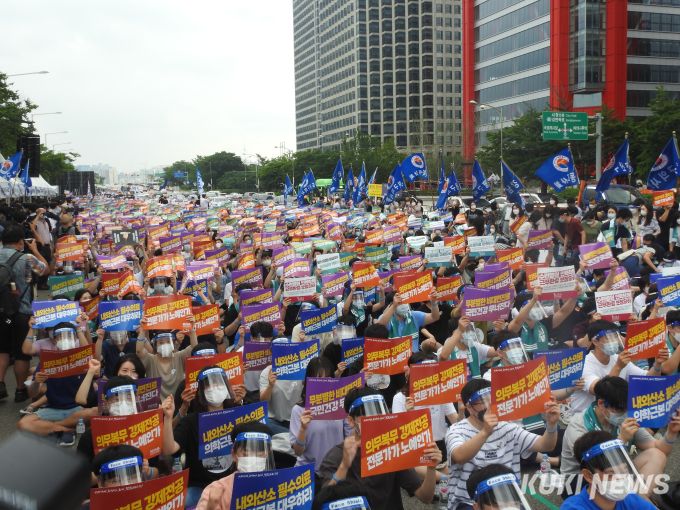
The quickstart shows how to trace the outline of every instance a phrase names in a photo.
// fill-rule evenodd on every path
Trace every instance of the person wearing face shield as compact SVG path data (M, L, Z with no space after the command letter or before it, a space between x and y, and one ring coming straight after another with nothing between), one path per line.
M474 323L468 318L464 316L459 319L454 318L449 322L449 326L453 329L452 333L438 353L438 358L440 361L460 359L467 359L468 379L473 378L481 378L481 364L497 356L494 348L483 343L484 337L483 333L480 329L476 328Z
M416 352L419 350L420 340L419 332L421 328L437 321L440 317L440 313L437 299L438 295L434 287L428 297L432 311L428 313L412 311L410 305L402 303L402 298L400 294L395 293L392 303L379 318L378 322L388 328L391 338L411 336L412 340L412 352Z
M520 479L516 476L510 468L501 464L490 464L484 467L476 469L471 473L466 483L466 489L469 496L474 502L471 508L475 510L532 510L525 497Z
M207 366L200 371L198 377L198 387L195 393L195 412L191 412L181 419L173 431L173 418L175 414L175 404L174 397L170 396L163 400L162 405L164 420L162 452L164 456L175 455L181 448L185 452L186 460L186 466L190 472L186 503L187 507L196 505L204 488L209 484L232 472L232 457L218 456L199 460L199 433L198 426L200 413L211 412L234 407L240 405L245 394L245 388L241 386L231 386L224 370L216 366Z
M483 379L474 379L467 382L461 391L461 399L464 406L466 419L452 425L447 431L446 442L449 465L448 491L449 497L449 508L466 508L474 503L467 490L467 481L473 469L497 463L510 467L515 475L520 476L520 457L528 457L531 453L552 451L557 443L558 421L560 417L560 408L553 397L550 402L545 404L546 421L544 434L540 436L527 431L513 423L498 420L497 416L489 412L491 397L491 384Z
M172 333L157 332L150 330L154 335L152 341L154 354L149 353L145 345L148 341L147 331L142 328L146 322L146 318L142 317L138 331L138 337L136 343L136 352L145 368L149 378L162 377L161 390L161 399L165 399L174 393L180 381L184 379L185 359L191 355L191 348L199 344L195 329L191 330L189 334L190 340L190 345L180 351L176 351ZM195 319L191 314L185 319L193 325Z
M172 295L176 293L176 289L172 286L168 285L167 281L165 277L158 277L150 278L146 277L144 283L145 291L147 296L160 295ZM176 279L174 285L176 288Z
M668 349L661 349L660 354L654 361L650 369L646 371L640 368L636 364L631 362L631 354L628 350L624 350L624 341L621 336L616 325L608 321L600 320L589 324L588 334L592 347L584 362L583 378L585 379L585 386L582 390L576 391L572 397L571 407L574 414L586 410L595 400L595 387L597 382L605 376L618 376L627 381L630 375L645 376L661 376L662 366L668 359Z
M606 510L614 509L621 510L653 510L657 507L641 494L635 493L635 489L640 490L644 483L627 453L623 442L605 431L593 431L585 434L577 440L574 446L574 451L580 474L586 484L579 493L567 498L561 505L562 510L590 509L595 510L599 509Z
M329 485L318 491L312 504L312 510L371 510L369 495L365 488L359 482L349 479L345 479L333 485Z
M324 487L337 484L346 479L358 481L368 493L374 510L403 510L400 488L415 496L423 503L429 504L433 499L437 476L434 466L427 468L425 478L421 478L413 468L395 472L365 477L361 477L361 422L363 417L389 414L384 398L372 389L365 387L352 389L345 397L344 406L348 416L347 420L349 425L353 429L351 434L344 442L333 447L323 459L319 472ZM437 465L441 463L442 455L435 442L428 444L424 454Z
M235 426L231 432L232 448L232 463L227 475L222 478L211 483L204 489L196 506L196 510L230 510L234 483L234 474L239 473L247 473L271 471L276 469L271 438L274 434L269 427L257 421L249 421ZM187 491L187 506L189 495Z
M326 346L323 352L322 356L330 361L333 368L333 372L336 377L343 377L349 375L349 368L347 364L342 361L342 341L348 339L357 338L356 325L356 320L353 314L340 315L336 322L336 326L332 334L333 341Z
M108 487L119 487L136 484L158 477L158 470L150 467L149 462L143 458L143 454L138 448L124 444L120 444L107 447L98 453L91 461L93 477L95 487L103 488ZM88 502L85 508L89 508Z
M575 453L577 441L587 433L595 431L606 431L621 440L628 448L634 445L638 451L633 463L637 471L645 477L663 474L667 461L667 457L672 451L680 426L680 415L676 413L662 438L656 440L645 428L639 427L637 419L628 417L628 383L620 377L606 376L595 384L596 400L583 412L573 415L565 433L562 450L560 471L565 474L580 474L579 462ZM644 495L646 497L651 494L656 485L654 483ZM572 494L577 486L572 481Z
M350 290L344 302L342 314L347 315L351 314L355 318L356 337L362 337L367 326L372 323L372 315L380 310L384 308L385 301L384 300L383 287L381 284L376 290L377 303L366 303L364 300L364 289L357 289L354 280L349 285Z
M106 332L101 329L97 329L97 339L95 345L95 355L97 359L104 362L104 373L107 378L111 378L114 374L113 370L119 358L127 354L131 354L136 352L136 338L130 337L128 331L113 331L109 332L109 338L105 340Z

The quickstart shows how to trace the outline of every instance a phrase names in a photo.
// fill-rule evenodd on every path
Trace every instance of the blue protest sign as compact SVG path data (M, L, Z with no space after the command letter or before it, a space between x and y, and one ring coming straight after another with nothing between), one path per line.
M143 311L143 301L135 301L123 300L121 301L101 301L99 305L99 310L100 328L106 331L135 331L139 326Z
M534 354L534 360L545 355L548 368L551 390L566 389L575 386L577 380L582 377L587 348L575 348L553 351L536 351Z
M311 510L314 494L314 463L281 470L245 473L238 473L234 474L233 490L230 509L246 510L258 507L263 508L282 509Z
M659 428L665 426L673 417L680 404L680 374L663 377L639 376L629 376L628 399L628 416L636 419L640 427Z
M363 355L364 351L364 337L357 338L343 339L341 344L342 350L342 356L341 361L347 363L348 366L358 358Z
M337 320L337 306L324 307L326 308L307 310L303 310L300 312L300 316L302 328L306 335L317 334L333 331Z
M303 380L305 377L305 371L311 359L320 355L320 343L316 340L297 343L272 343L271 347L272 363L272 371L276 371L278 380Z
M207 298L207 280L203 279L198 281L194 280L188 284L183 292L184 295L190 295L194 297L198 297L199 288Z
M671 276L658 278L657 282L658 294L660 298L666 306L676 306L680 305L680 275Z
M34 329L52 327L62 322L71 322L75 320L81 312L78 302L65 301L56 301L34 301L32 304L32 310L33 316L36 322Z
M199 459L211 458L230 454L232 449L231 433L235 425L249 421L258 421L268 425L268 410L267 401L258 403L206 413L200 413L198 418L199 440Z

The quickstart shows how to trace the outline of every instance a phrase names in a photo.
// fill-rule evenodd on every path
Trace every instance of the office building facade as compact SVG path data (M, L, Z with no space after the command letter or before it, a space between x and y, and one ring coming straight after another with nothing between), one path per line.
M296 149L338 150L344 136L353 137L357 130L384 140L393 138L397 147L405 152L441 147L447 155L462 150L462 35L461 0L418 1L408 0L293 0L294 24L296 123Z

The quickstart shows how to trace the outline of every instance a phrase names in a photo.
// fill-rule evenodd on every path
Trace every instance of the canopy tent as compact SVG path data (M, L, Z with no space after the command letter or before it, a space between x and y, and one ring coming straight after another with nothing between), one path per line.
M58 193L57 187L50 184L41 176L31 178L32 183L32 187L29 188L29 196L56 196Z
M56 196L58 193L56 187L51 186L45 179L40 176L31 178L32 186L28 190L20 178L14 178L9 181L0 178L0 198L9 198L31 196Z

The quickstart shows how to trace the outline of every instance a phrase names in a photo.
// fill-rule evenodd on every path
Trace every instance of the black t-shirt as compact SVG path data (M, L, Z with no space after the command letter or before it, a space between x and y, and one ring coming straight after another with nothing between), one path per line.
M334 343L331 343L326 346L322 355L322 356L328 359L331 363L333 367L333 372L337 371L339 363L342 361L342 346ZM350 367L348 366L345 370L341 375L341 377L349 376Z
M657 237L657 242L662 245L666 245L670 243L669 234L670 229L677 225L677 218L680 217L680 214L677 209L671 209L665 221L661 221L660 219L666 211L663 208L656 211L657 218L659 225L660 233Z
M555 231L555 230L559 232L563 238L566 238L566 224L563 222L558 219L560 218L555 218L552 223L551 229Z
M224 321L223 323L225 328L234 322L238 317L238 312L233 304L227 307L223 317ZM229 345L234 345L235 337L238 331L238 327L232 335L228 335L227 337Z
M437 342L443 345L448 337L448 323L450 319L453 308L449 305L445 303L439 303L440 318L436 321L422 328L425 329L434 336ZM431 309L424 303L415 310L426 313L431 313ZM425 339L421 336L420 343Z

